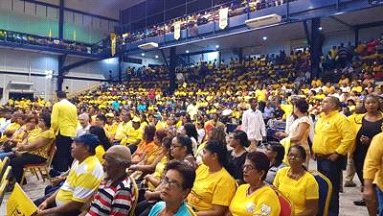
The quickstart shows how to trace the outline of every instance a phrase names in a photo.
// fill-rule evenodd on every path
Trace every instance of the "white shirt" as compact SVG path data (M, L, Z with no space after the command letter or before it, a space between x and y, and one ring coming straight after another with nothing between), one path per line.
M78 137L83 135L89 132L89 130L91 126L89 123L84 129L81 125L77 127L77 134L76 136Z
M187 111L187 112L190 116L193 121L195 119L195 115L197 115L198 111L198 107L193 105L194 104L190 104L189 106L188 104Z
M258 110L254 111L250 108L243 113L242 122L242 126L241 126L244 132L246 132L249 140L253 140L262 141L263 137L266 137L266 130L264 121L262 115L261 111Z
M205 136L205 129L203 128L199 129L197 129L198 135L198 143L202 143L202 141Z

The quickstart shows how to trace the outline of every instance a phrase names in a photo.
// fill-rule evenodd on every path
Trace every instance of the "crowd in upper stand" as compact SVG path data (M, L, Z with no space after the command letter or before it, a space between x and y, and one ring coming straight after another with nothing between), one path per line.
M90 54L95 54L100 53L106 48L103 48L111 45L103 44L107 46L105 46L94 44L89 44L75 41L65 40L61 40L57 38L50 36L48 37L16 32L4 30L0 30L0 41L9 42L13 42L23 44L36 45L68 50L80 52Z
M310 51L303 50L286 55L282 50L278 55L249 56L242 61L233 58L228 62L205 62L194 68L177 68L183 74L173 95L161 88L168 83L168 79L141 79L156 70L165 75L166 68L162 67L155 69L146 68L123 84L112 84L67 100L64 92L57 92L58 102L54 104L43 100L10 100L1 110L0 128L2 149L1 158L10 157L14 182L23 183L23 166L47 161L52 146L56 146L57 150L53 160L52 183L46 190L43 198L35 201L39 208L38 215L128 215L134 210L135 215L277 215L287 211L280 199L291 201L295 215L315 215L323 210L324 201L320 199L318 178L322 178L314 171L307 171L314 158L317 163L318 171L329 179L333 187L328 215L339 215L339 193L343 186L355 186L353 179L356 172L364 190L361 195L364 200L356 200L355 204L367 206L370 213L376 213L379 203L379 214L383 215L381 199L383 186L381 165L383 152L382 122L383 89L378 74L383 72L381 42L374 45L362 44L355 48L355 53L348 47L340 46L331 50L331 67L326 68L327 74L331 71L333 75L310 81L306 74L310 67ZM351 56L341 54L348 48ZM343 182L342 169L347 169Z
M232 17L246 13L249 11L251 12L260 10L271 7L279 6L287 3L287 0L250 0L248 6L247 1L235 1L227 6L222 6L218 7L198 13L193 14L179 18L174 19L169 21L164 24L158 24L147 28L143 31L139 31L129 32L122 34L122 42L123 44L141 40L145 38L155 37L161 35L169 33L174 32L174 24L179 22L181 26L181 30L189 29L190 33L189 36L198 36L198 26L206 24L212 22L217 22L219 19L219 10L225 7L229 7L229 17ZM296 0L290 0L291 2Z

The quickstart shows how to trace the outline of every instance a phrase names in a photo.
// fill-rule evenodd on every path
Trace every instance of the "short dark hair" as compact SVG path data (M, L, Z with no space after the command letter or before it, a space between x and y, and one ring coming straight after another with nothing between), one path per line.
M224 145L216 141L208 141L207 145L206 145L205 149L211 152L211 153L215 153L217 154L219 163L223 166L226 166L227 164L227 150L226 145Z
M63 91L57 91L56 93L58 98L61 98L62 99L67 97L65 92Z
M249 103L256 102L257 102L257 99L255 98L250 98L249 101Z
M166 165L165 169L166 173L168 170L175 170L179 172L183 179L182 188L185 189L190 189L193 187L196 176L196 173L193 167L182 161L172 160Z
M306 100L302 98L298 99L297 99L294 104L297 109L302 113L307 113L309 106Z
M104 122L108 121L107 120L106 116L103 114L99 114L95 117L98 119Z
M234 133L233 138L240 141L240 144L245 147L248 147L250 143L248 139L248 137L246 133L247 132L245 132L241 130L238 130L234 131Z
M276 142L272 142L268 144L270 145L269 146L272 150L272 151L277 153L276 158L275 157L276 162L275 165L278 165L282 163L285 153L285 149L284 148L280 143Z
M298 145L294 145L290 147L288 152L290 153L293 148L297 149L299 152L299 153L303 159L303 160L307 160L306 159L307 156L306 151L302 146Z
M339 99L336 97L332 96L328 96L330 99L335 105L336 110L337 110L341 107L341 103Z
M51 126L51 114L47 112L43 112L41 115L41 117L43 120L47 128L50 128Z
M183 146L187 147L187 154L195 155L193 153L193 151L192 142L190 138L186 135L177 135L177 141Z
M246 158L251 161L251 162L258 171L264 171L264 175L262 176L262 180L265 180L267 175L268 169L269 171L270 162L268 158L264 153L260 152L252 152L248 153Z
M155 126L151 125L147 125L144 130L144 136L145 134L147 139L149 139L146 141L153 141L155 134L156 130Z

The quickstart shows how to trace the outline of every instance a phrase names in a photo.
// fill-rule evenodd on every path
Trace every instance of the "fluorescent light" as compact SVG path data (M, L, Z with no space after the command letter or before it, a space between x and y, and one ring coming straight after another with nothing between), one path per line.
M262 39L265 41L266 39L267 41L267 37L265 35Z
M220 46L218 45L216 45L217 50Z
M156 48L158 48L158 43L150 42L151 43L147 43L139 45L138 48L146 50Z
M189 53L189 50L184 51L187 53Z
M320 27L318 29L319 31L323 31L321 30L324 28Z
M142 53L141 56L145 56L145 53Z
M155 58L159 58L159 56L157 55L155 55Z

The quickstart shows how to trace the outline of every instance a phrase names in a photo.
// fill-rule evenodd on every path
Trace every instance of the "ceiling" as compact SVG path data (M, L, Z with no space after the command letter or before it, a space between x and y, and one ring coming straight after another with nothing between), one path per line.
M146 0L65 0L65 7L78 10L89 13L103 16L116 19L119 19L119 11L128 8L145 1ZM59 4L59 0L38 0L38 1L57 5Z
M265 28L257 30L246 30L241 33L236 34L204 39L194 42L185 43L177 46L177 54L185 54L187 50L189 53L200 52L204 50L227 50L235 48L243 48L252 47L253 51L262 53L262 48L269 46L277 46L286 44L286 41L303 40L306 38L303 21L275 26L270 28ZM352 26L365 24L383 21L383 6L347 13L338 13L321 19L321 24L323 35L341 35L347 32L354 32ZM161 56L160 51L156 50L154 51L146 52L145 57L153 57L157 55ZM165 56L169 56L169 49L164 47ZM311 33L311 22L308 20L308 28ZM263 40L263 37L267 37L267 40ZM135 56L139 57L140 53ZM220 47L217 49L217 44Z

